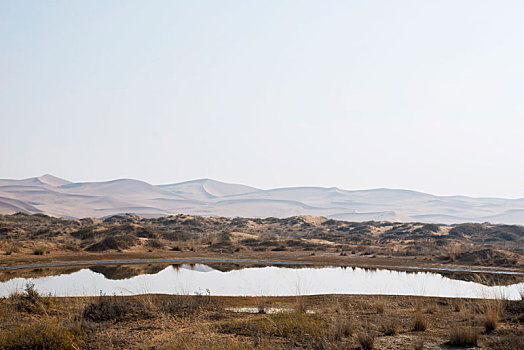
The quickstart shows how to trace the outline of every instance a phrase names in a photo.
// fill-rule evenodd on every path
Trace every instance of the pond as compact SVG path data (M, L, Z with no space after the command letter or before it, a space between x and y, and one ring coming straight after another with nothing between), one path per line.
M27 282L33 283L39 292L56 296L94 296L102 294L112 295L153 294L192 294L197 293L221 296L285 296L327 294L371 294L451 297L520 299L524 288L524 281L503 286L491 286L477 282L451 278L435 272L400 271L381 268L337 267L309 267L256 266L224 268L202 264L160 265L136 266L98 266L70 268L68 270L33 270L33 275L16 271L7 276L3 275L0 284L0 296L6 297L11 293L24 288Z

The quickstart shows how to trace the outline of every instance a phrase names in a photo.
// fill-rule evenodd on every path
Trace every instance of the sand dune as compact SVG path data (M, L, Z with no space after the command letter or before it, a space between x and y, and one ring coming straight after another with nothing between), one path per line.
M311 215L351 221L412 221L441 223L482 222L524 224L524 199L480 198L461 196L438 196L414 191L393 189L347 190L337 188L307 187L293 187L264 190L244 185L225 183L209 179L202 179L163 185L154 185L138 180L127 179L99 182L75 183L49 175L19 180L7 179L0 180L0 213L9 214L17 212L42 213L54 216L75 217L103 217L116 214L131 213L148 217L162 216L181 213L207 216L286 217L296 215Z

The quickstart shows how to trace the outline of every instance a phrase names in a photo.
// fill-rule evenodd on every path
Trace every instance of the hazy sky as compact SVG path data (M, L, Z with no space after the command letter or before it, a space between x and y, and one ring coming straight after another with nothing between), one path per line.
M435 1L329 1L247 1L170 1L44 1L0 0L0 178L23 178L49 173L78 182L132 177L156 184L206 177L265 188L310 185L355 189L384 187L412 189L438 194L462 194L480 196L524 197L524 1L441 0Z

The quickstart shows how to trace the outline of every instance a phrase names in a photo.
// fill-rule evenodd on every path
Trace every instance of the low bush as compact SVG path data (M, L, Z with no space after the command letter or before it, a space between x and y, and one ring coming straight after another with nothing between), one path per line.
M485 317L483 323L485 330L486 334L487 333L494 331L498 326L500 314L500 307L494 306L488 306L486 310L484 315Z
M200 310L205 309L216 309L217 307L208 294L198 294L194 296L186 295L175 295L170 298L162 303L159 307L160 311L174 315L180 317L186 317Z
M130 234L126 234L124 235L119 235L107 237L100 241L86 248L87 251L94 252L100 252L110 250L120 250L127 249L133 246L138 242L138 238Z
M377 313L380 314L384 313L386 308L386 303L382 300L380 300L376 302L375 307Z
M22 292L16 292L11 294L10 299L17 311L24 311L30 313L44 313L49 305L50 303L49 299L42 297L35 287L33 283L28 282Z
M359 345L362 350L372 350L374 347L374 342L375 340L373 336L369 333L359 333L357 340Z
M349 319L342 317L337 317L332 323L327 335L331 339L339 342L342 338L351 336L354 332L355 329L353 323Z
M395 319L389 321L384 323L382 326L382 331L384 335L389 336L397 335L399 326Z
M470 346L477 346L478 342L479 335L477 331L472 327L454 327L451 332L449 344L453 346L459 346L463 347Z
M147 247L156 249L160 249L164 248L164 245L160 240L156 239L148 239L147 243L146 244Z
M112 297L101 296L95 301L88 304L84 309L82 313L82 318L87 321L98 322L111 321L118 322L127 319L142 319L151 318L153 311L150 305L143 303L136 302L124 297L118 297L114 296Z
M426 330L428 326L427 321L422 312L420 311L422 310L417 310L415 314L415 316L413 328L414 331L424 331Z

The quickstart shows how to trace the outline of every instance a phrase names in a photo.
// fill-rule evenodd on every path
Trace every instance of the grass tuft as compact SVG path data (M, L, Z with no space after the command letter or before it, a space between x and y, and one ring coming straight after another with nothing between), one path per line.
M382 331L384 335L389 336L393 336L397 334L399 326L395 319L390 320L390 321L383 323L382 327Z
M489 333L493 331L498 327L500 315L500 307L494 306L488 306L485 313L485 317L483 322L484 328L486 333Z
M354 333L355 329L353 325L348 318L341 317L337 317L333 322L330 328L329 333L330 338L336 341L340 341L342 338L351 336Z
M274 336L298 339L308 336L319 336L325 324L320 318L315 315L294 311L284 311L273 314L259 315L259 317L241 321L228 321L221 324L218 328L220 332L247 336L255 335L260 336Z
M41 296L37 290L32 282L26 282L25 288L22 292L18 292L12 293L9 297L15 307L17 311L24 311L30 313L45 313L47 308L50 304L50 300Z
M413 328L414 331L426 331L428 324L426 319L421 310L417 310L415 313L415 316Z
M374 349L374 343L375 339L374 338L371 334L367 333L359 333L357 340L361 350L370 350Z
M62 349L66 350L79 348L74 335L67 329L56 323L50 322L43 322L27 326L22 325L12 330L0 334L0 348L5 350L32 349L36 349L57 350Z
M118 297L114 296L110 297L105 296L97 297L97 300L90 303L85 307L82 313L82 318L87 321L96 322L113 321L118 322L127 319L137 319L150 318L152 315L152 310L144 303L133 302L129 299L124 297Z
M477 346L478 344L479 335L477 331L472 327L454 327L451 332L449 344L453 346L459 346L463 347L472 346Z

